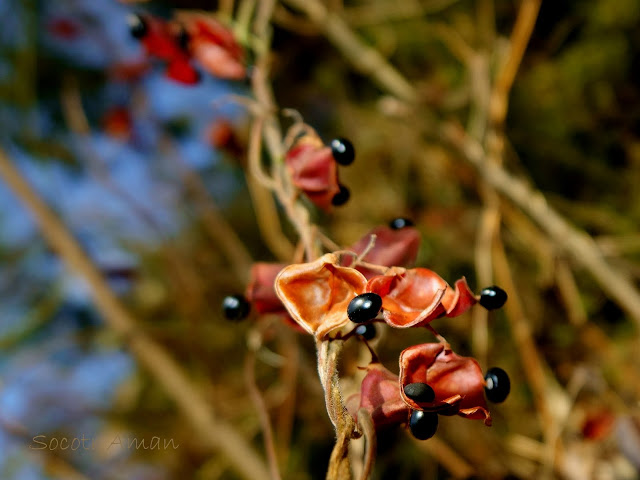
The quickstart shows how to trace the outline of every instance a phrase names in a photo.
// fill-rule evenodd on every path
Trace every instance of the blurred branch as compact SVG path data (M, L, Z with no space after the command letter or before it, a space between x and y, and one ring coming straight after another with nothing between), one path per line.
M460 34L459 32L451 27L447 24L442 22L439 22L431 24L431 29L457 59L463 64L469 66L475 55L474 51Z
M592 237L568 222L548 204L542 193L529 186L523 181L506 172L501 166L485 161L486 153L479 143L467 135L459 125L451 123L444 125L440 131L442 138L456 150L477 169L482 178L498 192L506 197L536 221L558 246L570 256L576 264L586 269L593 277L607 295L622 307L640 329L640 293L625 274L607 262Z
M175 159L188 191L190 192L198 206L200 211L202 224L210 237L221 249L230 263L236 277L244 283L248 280L248 273L253 261L250 254L242 241L223 216L200 176L190 168L180 156L177 150L173 147Z
M280 328L279 340L280 354L285 358L280 373L281 388L284 393L284 398L279 408L276 429L277 427L277 439L281 461L286 464L290 452L292 432L296 413L297 383L300 368L299 339L297 333L285 325Z
M34 216L44 236L70 269L81 275L89 285L94 299L98 308L103 314L106 324L126 342L132 352L174 402L203 441L206 446L226 456L236 471L246 479L268 478L268 472L263 462L245 440L228 424L222 420L216 419L202 395L187 377L185 373L163 348L137 328L135 320L125 309L110 289L101 275L89 258L59 219L24 179L4 152L0 149L0 176L15 194L28 208Z
M490 112L490 120L494 127L501 127L504 122L508 108L508 97L527 46L537 18L538 12L540 8L541 0L523 0L519 9L513 31L510 38L508 55L498 72L494 85L491 97Z
M492 256L498 281L509 294L509 299L504 308L511 327L513 337L517 346L517 350L530 387L533 394L535 405L540 417L540 424L547 440L550 436L549 433L554 422L548 403L548 389L542 360L535 344L528 319L523 307L517 287L514 282L511 271L502 242L496 237L492 247Z
M503 129L508 103L508 97L535 23L540 5L540 0L524 0L520 7L513 31L510 38L508 55L498 72L497 77L492 88L489 67L490 61L489 54L466 55L471 59L467 62L472 75L472 87L474 103L473 114L470 120L470 134L480 141L488 127L486 142L488 154L485 159L486 163L502 164L505 139ZM485 205L478 230L475 254L475 260L479 281L486 286L492 283L491 263L493 250L491 245L500 234L501 219L499 198L493 189L484 182L481 186L481 194ZM485 361L488 347L487 312L478 312L473 316L473 343L481 359ZM493 5L485 1L480 6L485 15L493 11ZM485 35L490 35L489 19L484 19Z
M391 22L415 19L419 19L425 15L439 12L458 2L460 0L432 0L428 2L422 2L418 0L404 0L401 2L389 1L366 5L353 6L345 9L344 14L345 19L351 26L356 28L386 24Z
M610 256L617 256L632 253L636 253L640 252L640 234L634 233L635 234L619 235L618 236L612 235L604 235L594 238L603 255Z
M318 26L310 21L301 17L301 16L292 13L281 5L277 5L274 11L273 19L274 23L285 29L302 36L318 36L321 32Z
M257 386L255 377L256 357L256 351L260 346L261 340L259 339L252 345L251 334L252 333L260 337L261 334L256 330L249 333L248 350L245 359L245 366L244 370L245 382L250 396L258 415L261 427L263 437L263 441L267 457L271 480L280 480L281 476L279 470L272 429L268 411L260 391Z
M328 11L326 7L318 0L283 0L284 3L305 13L312 22L320 27L330 42L334 44L342 53L362 74L370 76L375 83L399 98L406 101L412 101L416 99L416 92L410 83L376 50L365 44L348 26L342 18Z
M427 452L433 456L453 477L462 479L470 477L475 473L474 467L441 439L437 437L433 437L426 442L415 439L412 441L419 449Z

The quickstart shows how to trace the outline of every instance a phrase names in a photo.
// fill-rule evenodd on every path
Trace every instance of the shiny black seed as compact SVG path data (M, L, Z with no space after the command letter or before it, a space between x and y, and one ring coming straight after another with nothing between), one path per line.
M498 367L493 367L486 372L485 379L485 392L488 400L494 403L501 403L506 399L510 392L510 380L508 374L502 369Z
M231 295L224 298L222 304L223 313L226 319L233 321L240 321L248 316L250 309L250 304L243 295Z
M129 31L132 37L139 39L143 38L148 32L148 28L147 24L143 18L139 15L135 14L131 14L127 16L127 23L129 27Z
M343 205L349 200L350 196L350 192L348 188L343 185L339 185L340 189L340 190L337 194L336 193L332 199L332 204L335 206L341 206Z
M481 292L479 303L488 310L492 310L501 308L506 302L508 297L506 292L498 286L494 286L484 288Z
M375 318L378 314L382 306L382 300L380 296L374 293L364 293L353 298L348 305L347 312L349 318L352 322L361 323L369 321Z
M394 230L398 230L407 227L413 226L414 224L412 220L405 218L396 218L389 223L390 228Z
M435 397L435 393L431 387L425 383L418 382L407 384L404 388L404 392L407 397L414 401L418 403L426 403L434 401Z
M355 151L353 146L351 142L344 138L337 138L333 140L330 143L332 155L337 163L344 166L349 165L354 162L355 155Z
M355 330L356 334L367 340L372 340L376 335L376 328L374 324L371 323L367 324L362 324L357 326Z
M409 424L410 430L414 437L420 440L425 440L431 438L436 433L438 425L438 416L436 413L417 410L412 411Z

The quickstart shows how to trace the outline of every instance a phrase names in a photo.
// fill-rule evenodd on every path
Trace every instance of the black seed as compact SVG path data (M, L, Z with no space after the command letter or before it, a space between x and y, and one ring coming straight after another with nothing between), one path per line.
M143 18L139 15L135 14L131 14L127 16L127 23L129 27L129 31L132 37L139 39L143 38L148 32L148 28L147 24Z
M332 155L337 163L344 166L349 165L354 162L355 155L355 151L353 146L351 142L344 138L337 138L331 141L331 147Z
M438 414L431 412L427 412L419 410L412 411L409 424L410 430L414 437L420 440L425 440L431 438L436 433L438 425Z
M431 387L425 383L418 382L407 384L404 388L404 392L407 397L413 400L418 403L425 403L432 402L435 398L435 393Z
M375 318L379 312L382 306L382 300L380 296L374 293L365 293L355 297L355 298L351 300L348 306L347 311L348 316L351 321L357 323L361 323L369 321Z
M488 400L494 403L501 403L506 399L510 392L510 380L508 375L505 371L498 367L493 367L486 372L485 379L485 392Z
M492 310L501 308L506 302L508 297L506 292L498 286L494 286L484 288L481 292L479 303L488 310Z
M396 218L389 223L390 228L394 230L398 230L407 227L413 226L414 224L412 220L405 218Z
M332 199L332 204L335 206L341 206L343 205L349 200L350 196L350 192L348 188L343 185L339 185L340 189L340 190L337 194L336 193Z
M187 32L184 27L181 27L177 37L177 42L180 47L182 50L187 51L188 49L190 38L189 34Z
M250 309L250 304L243 295L232 295L224 298L222 303L222 307L225 318L232 321L240 321L248 316Z
M367 324L362 324L357 326L355 330L356 334L367 340L372 340L376 335L376 328L374 324L371 323Z

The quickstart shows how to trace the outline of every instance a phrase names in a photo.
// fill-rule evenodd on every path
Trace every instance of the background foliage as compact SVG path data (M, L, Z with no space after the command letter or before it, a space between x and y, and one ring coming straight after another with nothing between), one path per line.
M205 74L197 87L182 86L166 78L161 64L151 65L127 30L125 15L134 10L169 16L173 9L198 8L223 15L234 2L146 2L130 5L109 0L22 1L0 2L0 139L4 150L82 244L144 330L176 359L202 391L212 409L262 452L259 418L246 389L243 371L246 337L258 318L234 325L223 321L219 306L224 295L245 290L246 274L221 238L228 229L236 233L253 260L276 260L260 230L243 171L250 118L245 109L229 101L229 93L251 95L248 85L217 80ZM482 287L477 268L488 251L478 238L489 197L483 176L439 134L438 125L457 121L482 140L482 106L477 97L484 64L492 81L507 51L520 3L484 0L326 1L321 3L407 78L417 97L407 104L379 85L373 73L358 71L325 29L290 2L277 3L273 17L270 74L277 104L297 111L325 140L344 135L356 145L356 162L340 175L353 194L348 204L328 214L313 210L313 219L339 245L350 245L374 226L403 215L412 218L424 237L417 264L434 270L450 281L464 274L475 291ZM477 342L477 325L469 314L438 326L460 354L478 356L484 369L498 364L510 372L513 389L508 402L494 408L494 427L443 416L436 439L418 444L401 430L380 437L375 478L604 478L637 478L640 467L638 324L558 242L508 198L499 197L500 244L506 254L519 310L489 314L487 343ZM183 420L174 403L104 324L83 280L65 268L47 245L28 212L0 182L0 475L3 479L78 478L105 479L236 478L226 458L214 454ZM640 4L635 0L544 1L511 92L505 125L504 168L545 194L547 202L580 230L589 234L607 261L638 288L640 260ZM284 478L322 479L334 439L316 376L312 341L276 323L267 332L267 346L285 359L282 365L268 355L258 358L256 378L271 416ZM95 451L29 450L34 435L77 437L95 437ZM377 350L390 369L402 348L429 339L428 332L383 333ZM106 448L116 437L173 438L180 448L162 451ZM522 348L522 324L542 366L543 402L537 401L528 358ZM223 119L232 125L240 148L225 151L212 144L209 130ZM347 376L368 360L353 344L340 365ZM285 236L295 243L294 233L282 217ZM494 279L504 278L504 267L495 266ZM471 64L463 59L465 44L472 52ZM235 8L236 21L245 2Z

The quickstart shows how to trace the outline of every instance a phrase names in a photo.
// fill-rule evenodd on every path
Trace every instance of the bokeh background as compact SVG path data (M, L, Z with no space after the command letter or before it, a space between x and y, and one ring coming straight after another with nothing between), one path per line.
M205 9L233 26L252 1L118 2L114 0L0 0L0 145L5 154L67 226L144 331L182 366L219 417L225 419L262 455L259 417L246 389L243 370L248 334L258 322L270 322L264 354L258 358L255 374L273 423L284 479L323 479L334 439L315 372L313 341L272 320L252 317L239 324L224 321L219 304L225 295L244 291L246 279L220 240L220 224L236 233L252 260L271 261L278 257L260 229L244 174L250 114L233 96L252 97L249 83L220 80L204 72L198 85L183 85L167 78L164 65L149 58L129 32L126 15L138 11L170 19L176 9ZM478 237L489 196L479 172L439 136L434 127L454 120L482 137L476 96L484 67L490 80L504 58L521 3L515 1L465 0L317 0L406 77L419 95L413 104L396 99L367 72L359 71L319 24L289 2L277 3L273 14L270 74L278 107L296 109L326 142L337 136L349 137L357 149L356 162L339 173L351 192L350 202L328 214L311 209L314 222L339 245L351 245L374 226L400 216L411 218L424 237L416 264L433 269L450 282L464 274L475 291L484 286L477 275L485 253ZM478 357L484 369L497 364L511 373L512 393L506 403L492 408L494 427L456 417L442 417L437 439L416 443L403 428L380 435L375 479L490 478L638 479L640 451L638 324L543 227L507 198L499 197L500 244L508 263L517 310L490 314L484 331L470 314L436 325L460 354ZM44 239L29 211L0 180L0 479L11 480L88 478L137 480L238 478L224 456L210 450L184 420L169 397L105 323L85 280L68 269ZM550 205L593 241L598 250L637 290L640 282L640 4L636 0L544 1L511 92L505 126L504 168L542 192ZM382 361L393 370L399 352L409 345L432 340L429 333L383 331L377 347ZM50 438L94 438L95 450L30 449L37 434ZM153 438L174 439L179 449L106 448L117 438ZM536 399L527 356L522 354L522 324L543 375L543 401ZM366 360L355 341L348 345L340 368L348 377ZM295 244L295 233L279 210L285 236Z

